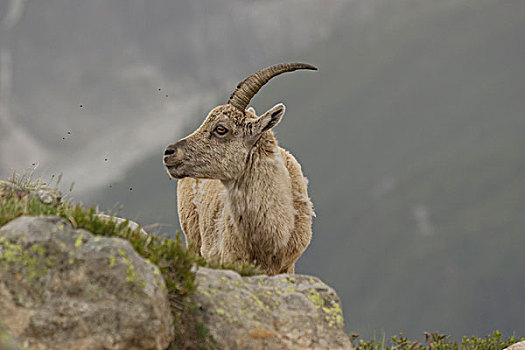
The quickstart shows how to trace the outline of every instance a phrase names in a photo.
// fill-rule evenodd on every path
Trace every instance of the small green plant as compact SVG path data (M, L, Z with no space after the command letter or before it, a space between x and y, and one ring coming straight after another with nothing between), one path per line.
M393 336L391 341L386 345L384 339L382 342L361 340L357 341L359 336L355 334L350 335L351 340L354 344L355 350L501 350L519 341L525 340L525 338L519 339L513 336L506 339L502 339L502 335L498 330L484 338L470 337L463 337L461 344L450 340L449 336L444 335L437 333L429 333L425 332L425 341L421 343L417 341L411 341L402 335Z

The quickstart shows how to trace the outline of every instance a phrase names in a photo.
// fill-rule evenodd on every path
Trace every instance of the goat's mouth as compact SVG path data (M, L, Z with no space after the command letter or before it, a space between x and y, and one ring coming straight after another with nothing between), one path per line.
M181 179L188 176L183 173L181 168L182 162L175 162L173 163L165 163L164 165L170 177L171 177L175 179Z

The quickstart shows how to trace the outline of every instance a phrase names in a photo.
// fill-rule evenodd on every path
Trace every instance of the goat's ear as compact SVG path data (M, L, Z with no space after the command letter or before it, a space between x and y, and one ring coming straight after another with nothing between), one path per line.
M285 106L282 104L278 104L273 107L251 124L249 135L246 140L247 146L252 147L256 143L264 132L271 129L279 123L281 119L285 112Z
M246 110L249 112L255 115L256 115L256 112L254 108L252 107L250 107Z
M279 123L281 119L285 112L285 105L281 103L276 105L266 112L259 118L257 122L259 131L262 135L263 132L271 129Z

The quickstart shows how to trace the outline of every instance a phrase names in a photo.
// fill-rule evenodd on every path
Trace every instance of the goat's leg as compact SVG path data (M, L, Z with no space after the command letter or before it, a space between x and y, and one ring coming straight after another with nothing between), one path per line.
M292 264L282 269L279 273L280 274L294 274L294 270L295 264Z

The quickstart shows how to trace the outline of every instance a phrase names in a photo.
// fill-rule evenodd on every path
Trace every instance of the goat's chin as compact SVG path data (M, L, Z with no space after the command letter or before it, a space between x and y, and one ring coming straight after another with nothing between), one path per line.
M181 179L187 177L189 176L183 173L178 169L171 169L168 167L166 167L166 169L168 173L169 176L174 179Z

